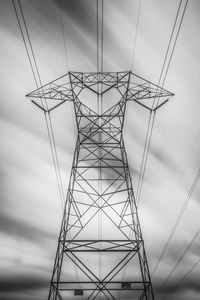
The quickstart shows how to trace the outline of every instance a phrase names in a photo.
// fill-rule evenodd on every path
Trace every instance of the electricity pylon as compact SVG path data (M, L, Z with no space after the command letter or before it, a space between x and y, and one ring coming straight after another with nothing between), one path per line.
M123 138L123 128L127 102L134 101L151 111L155 111L167 101L173 94L130 72L116 72L90 73L70 72L65 75L28 94L34 103L46 112L49 112L65 102L72 101L74 105L78 135L76 144L60 233L48 300L65 299L111 299L138 299L153 300L154 296L137 209ZM41 105L41 101L45 101L45 105Z

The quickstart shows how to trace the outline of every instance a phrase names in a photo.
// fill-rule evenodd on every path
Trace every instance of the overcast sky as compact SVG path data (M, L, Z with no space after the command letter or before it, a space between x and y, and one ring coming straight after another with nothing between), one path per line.
M53 266L62 212L43 113L24 96L35 89L35 85L11 1L0 0L0 25L1 91L0 95L1 131L0 156L1 161L0 188L1 193L0 224L0 296L1 300L34 300L47 299L49 283ZM200 166L200 103L199 99L200 27L200 2L196 0L189 0L184 19L164 87L176 95L157 112L139 208L139 214L150 268L151 272L155 266L177 218ZM199 216L200 209L199 198L200 189L198 182L171 242L152 279L154 290L158 300L169 294L166 299L173 300L200 300L200 263L182 280L187 273L198 260L200 255L200 236L197 236L171 276L162 289L158 289L181 257L200 227ZM135 73L157 84L179 2L178 0L142 0L139 26L135 52L134 69ZM59 2L55 0L28 0L21 1L43 84L66 73L66 63L60 16ZM139 1L133 0L105 0L104 5L104 71L119 71L130 70L133 54L133 49ZM88 0L67 0L63 5L63 20L69 69L73 71L96 71L96 1ZM76 136L75 122L70 102L53 112L52 117L63 183L66 191L70 172ZM140 108L134 103L129 103L124 133L125 141L134 188L137 185L148 117L148 112Z

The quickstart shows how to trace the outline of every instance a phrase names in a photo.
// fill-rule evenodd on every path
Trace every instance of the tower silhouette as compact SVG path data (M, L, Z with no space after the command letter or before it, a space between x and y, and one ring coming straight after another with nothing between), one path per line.
M173 94L162 88L130 72L106 72L92 73L70 72L63 76L43 86L27 95L33 102L47 113L67 101L73 101L78 135L76 144L60 233L49 293L49 300L64 299L106 299L119 300L138 299L153 300L154 296L137 209L124 143L123 134L124 119L128 101L134 101L153 112L163 105ZM42 106L40 102L43 98L47 106Z

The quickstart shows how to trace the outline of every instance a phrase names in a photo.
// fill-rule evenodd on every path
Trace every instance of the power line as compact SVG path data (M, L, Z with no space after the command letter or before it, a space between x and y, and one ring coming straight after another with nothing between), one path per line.
M186 0L185 4L183 8L183 12L182 13L181 18L177 32L173 46L169 59L166 70L163 80L162 85L163 86L166 79L166 78L169 68L172 58L174 51L178 38L182 24L186 10L188 4L188 0ZM181 4L182 2L182 0L181 0Z
M58 157L57 156L57 152L55 146L55 141L52 135L52 127L49 127L48 122L47 115L45 112L44 117L45 115L45 121L47 129L50 146L52 155L53 163L56 176L57 185L58 185L59 194L61 202L62 208L64 211L64 202L63 204L64 192L62 186L60 171L60 170L57 166L57 161Z
M178 282L174 287L174 288L170 290L167 294L168 295L166 295L160 300L165 300L169 295L177 289L177 287L181 285L184 280L188 277L197 266L200 262L200 257L192 266L188 271Z
M22 6L19 0L17 2L18 4L18 8L16 5L14 0L12 0L12 2L20 30L29 61L34 79L37 88L42 85L41 77L40 76L38 67L35 56L30 37L28 29L23 11ZM50 113L45 112L45 121L47 129L50 146L52 155L53 163L56 176L61 203L63 209L64 194L60 171L55 140L51 118ZM44 109L45 106L48 111L48 106L46 101L45 99L41 100L41 102Z
M68 42L67 38L65 34L64 28L63 15L63 0L58 0L59 9L60 15L60 22L62 35L63 43L64 52L66 67L66 72L69 72L69 62L68 58L69 48L69 44L68 47L68 52L67 49L67 42ZM75 121L74 113L73 108L70 104L71 109L71 113L74 119L74 121ZM76 129L74 124L77 122L75 122L73 122L73 127L74 135L75 137Z
M163 87L165 82L174 51L180 31L181 26L183 21L183 17L184 17L188 1L189 0L186 0L182 14L179 24L180 25L177 25L177 20L178 20L180 14L182 2L184 0L180 0L178 8L174 22L167 49L165 57L163 63L160 76L159 78L158 85L161 84L161 87ZM156 111L154 110L157 106L159 102L159 98L155 98L153 102L152 107L153 112L150 115L146 133L145 142L142 159L140 170L139 180L138 183L136 193L136 199L137 205L138 207L140 201L143 184L148 157L150 146L152 135L155 119L155 113ZM176 32L176 30L177 26L178 26L178 28ZM172 48L171 53L170 52L170 48L171 50ZM163 81L162 79L163 76Z
M136 198L137 208L139 205L139 203L141 195L143 184L145 174L147 163L150 146L152 134L154 126L156 111L150 111L149 117L146 134L145 141L144 149L142 159L140 170L139 180L138 183L136 191Z
M196 137L192 146L189 154L186 160L186 162L183 168L182 167L182 171L180 177L180 182L181 180L184 175L186 171L190 160L196 147L198 142L199 142L200 136L200 131L199 131Z
M165 245L154 268L152 274L153 276L160 263L168 248L171 241L178 226L180 222L184 212L187 207L187 206L198 181L200 177L200 167L196 175L188 193L186 198L182 206L178 216L172 229Z
M104 49L103 44L104 37L103 39L104 30L103 26L104 22L103 14L104 12L104 1L102 0L97 0L96 3L96 33L97 39L96 37L97 49L96 55L97 67L97 71L99 79L100 82L100 78L101 74L103 71L103 53ZM103 110L103 104L102 85L97 84L97 111L98 115L102 116ZM101 161L102 151L101 147L98 147L98 167L99 165L98 172L98 192L100 196L102 193L102 178ZM98 215L98 235L100 241L102 238L103 231L102 230L102 210L100 209ZM103 253L99 252L99 276L100 280L102 277L102 268L103 264L102 259L102 254ZM100 208L102 206L102 200L101 195L98 200L98 204ZM98 140L100 144L101 142L101 132L99 131L98 136ZM98 123L99 129L101 125L102 120L100 116Z
M104 25L103 27L104 21L104 15L103 17L104 11L104 0L102 0L101 11L102 11L101 20L101 72L103 72L103 60L104 56L103 58L104 44L103 44L104 42L104 36L103 38L104 32Z
M138 34L139 25L140 17L141 8L142 0L139 0L139 5L137 17L136 28L134 38L133 54L132 59L131 68L132 73L133 71L135 59L136 50L136 46Z
M104 25L103 27L104 19L103 12L104 14L104 1L102 0L96 0L96 42L97 46L96 51L97 72L103 72L103 54L104 48L103 50L104 45L104 41L103 43L104 37L103 39L104 31Z
M41 102L44 109L44 105L45 102L46 111L44 110L45 122L46 124L49 141L53 162L56 178L59 193L61 204L63 210L64 212L65 202L65 197L64 192L61 175L59 162L58 157L57 150L53 128L53 126L51 116L49 111L48 113L48 106L46 101L44 98L44 104L43 101L42 99ZM21 23L20 20L16 5L15 6L14 0L12 0L12 1L20 30L28 57L31 68L37 88L42 85L42 83L39 71L36 60L31 41L26 22L20 1L21 0L18 0L18 3L20 10L23 22ZM75 272L76 278L79 278L77 267L75 263L73 263ZM28 46L26 40L26 39L26 35L28 38ZM22 23L24 25L24 31L23 29ZM66 64L68 61L66 56L66 58ZM35 73L34 69L35 71L36 69L36 75ZM32 54L32 58L31 60L31 56Z
M174 51L178 38L188 2L188 0L185 3L180 21L178 27L176 34L175 33L178 18L181 10L182 0L180 0L173 27L166 53L160 75L158 85L164 86L164 85ZM155 115L154 111L150 114L145 141L145 143L142 160L140 171L140 175L136 195L137 207L139 204L143 183L148 157L149 150L150 146L154 123L155 121ZM186 207L190 197L195 187L200 175L200 170L199 170L186 200L182 208L178 218L164 248L154 269L152 273L153 276L160 262L166 251L174 233L179 223L183 213ZM159 97L153 104L152 108L158 105ZM172 41L175 34L175 38L172 46ZM171 54L170 51L171 45L172 47Z
M32 62L31 57L29 53L29 50L26 43L25 38L25 34L23 29L21 25L19 17L16 6L14 2L14 0L12 0L12 2L14 9L15 14L17 19L18 25L20 29L21 34L23 41L25 47L29 62L31 69L34 79L35 83L38 89L37 79L36 81L36 79L34 70L34 66Z
M133 52L131 66L131 71L133 72L134 65L135 59L136 48L137 42L138 31L139 27L139 23L141 11L141 6L142 0L139 0L139 3L137 17L136 28L134 38L133 48ZM121 281L124 281L126 274L127 270L127 266L124 267L121 278ZM127 122L128 116L128 109L126 112L125 118L125 122ZM131 231L129 235L130 239L134 238L133 237L133 233ZM121 290L119 293L119 300L121 299ZM125 132L126 135L126 130ZM124 128L126 129L126 127Z
M139 4L137 17L136 28L134 37L133 46L133 51L132 56L131 69L130 69L133 73L134 67L135 57L136 51L137 39L139 27L139 23L141 11L141 6L142 0L139 0ZM124 123L127 124L128 117L129 113L128 109L126 112L125 119ZM126 134L126 125L124 125L124 137Z
M96 13L96 20L97 32L97 36L96 40L97 44L96 54L97 68L97 72L99 72L99 0L96 0L96 8L97 6Z
M170 38L167 49L163 64L161 71L161 73L159 79L158 85L160 85L161 81L164 71L165 66L169 52L171 43L172 43L172 41L175 30L177 22L181 7L182 1L182 0L179 3L178 9L176 15L173 27ZM164 81L162 84L163 87L164 83Z
M62 12L62 0L59 0L60 17L61 26L62 34L64 49L65 58L66 64L66 69L68 73L69 67L68 61L67 50L66 43L66 39L64 31L63 19Z
M41 77L40 76L38 67L35 56L32 45L29 33L26 22L24 14L22 8L20 0L18 0L18 3L19 5L22 18L25 29L25 31L27 35L28 40L28 44L30 45L31 52L34 64L37 76L37 77L35 76L36 80L38 76L38 80L41 87L42 85ZM26 42L25 39L24 41ZM37 84L38 86L38 81ZM45 102L46 104L46 99ZM47 104L46 105L47 107Z
M198 229L198 230L191 240L187 247L186 248L177 262L174 266L171 271L167 277L163 282L159 288L158 291L159 291L165 286L167 282L174 272L178 266L179 264L182 260L185 255L191 247L199 235L200 231L200 229Z

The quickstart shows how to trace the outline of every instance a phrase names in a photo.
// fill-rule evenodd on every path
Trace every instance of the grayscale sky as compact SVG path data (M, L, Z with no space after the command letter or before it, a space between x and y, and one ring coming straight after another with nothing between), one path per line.
M1 61L0 76L1 91L0 96L1 132L0 155L1 162L0 185L1 196L0 205L0 300L38 300L47 299L49 283L51 277L62 213L47 133L43 113L24 96L36 88L11 1L0 0L0 57ZM150 270L154 268L185 201L200 166L200 103L199 99L200 57L200 0L189 0L185 15L164 87L176 95L157 112L139 208L139 213ZM200 189L198 181L173 238L152 279L157 300L161 300L166 295L168 300L200 300L200 263L193 267L200 257L200 235L194 240L185 255L181 258L200 226ZM42 81L45 84L67 72L60 16L59 1L53 0L25 0L21 1ZM157 84L178 6L179 0L142 0L133 72ZM133 55L133 51L139 0L104 0L104 71L130 71ZM96 71L96 1L88 0L63 0L63 19L69 70L74 71ZM75 121L71 103L67 103L52 113L52 117L63 183L66 191L71 167L76 136ZM137 185L148 118L148 112L141 108L135 103L129 103L125 125L124 136L134 187ZM162 289L158 289L179 260L180 262L171 276Z

